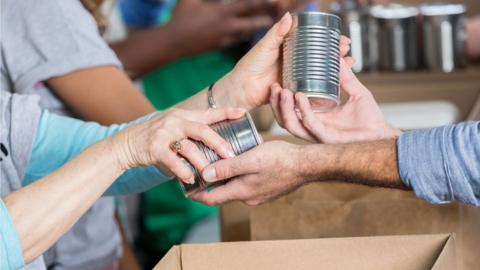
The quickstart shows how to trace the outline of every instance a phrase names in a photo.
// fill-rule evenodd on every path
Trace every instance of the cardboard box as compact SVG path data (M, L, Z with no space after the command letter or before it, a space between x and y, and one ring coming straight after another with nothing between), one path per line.
M290 195L274 202L250 209L250 240L259 240L304 239L327 237L340 237L423 234L447 233L452 232L456 233L457 264L460 269L479 269L480 259L478 252L480 245L480 209L457 203L437 205L430 204L416 198L413 193L398 190L371 188L357 185L339 184L315 184L305 187Z
M440 270L455 270L455 258L454 237L450 235L419 235L411 236L364 237L275 241L241 242L185 245L173 247L165 256L154 269L159 270L214 270L218 269L235 270L278 270L337 269L367 269L372 270L379 269L425 270L429 269Z

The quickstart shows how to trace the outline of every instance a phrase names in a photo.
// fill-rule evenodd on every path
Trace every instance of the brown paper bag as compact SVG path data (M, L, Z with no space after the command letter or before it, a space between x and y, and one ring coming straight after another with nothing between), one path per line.
M448 233L453 232L457 234L456 248L459 269L480 269L480 209L458 204L431 205L416 198L412 192L396 190L370 188L358 185L336 184L314 184L305 187L283 198L271 203L251 209L250 216L250 224L251 240L303 239L312 238L393 235Z

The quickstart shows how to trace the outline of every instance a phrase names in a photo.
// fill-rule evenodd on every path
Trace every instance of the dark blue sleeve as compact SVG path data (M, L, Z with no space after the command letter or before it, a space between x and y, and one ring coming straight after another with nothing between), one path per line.
M400 175L405 185L412 188L418 197L432 203L444 203L452 201L458 201L473 205L480 206L480 122L467 122L459 124L441 127L428 130L421 130L403 133L398 140L397 144Z
M123 19L125 23L128 27L149 27L154 26L159 24L162 14L162 13L172 5L176 2L172 0L120 0L119 3L120 11Z

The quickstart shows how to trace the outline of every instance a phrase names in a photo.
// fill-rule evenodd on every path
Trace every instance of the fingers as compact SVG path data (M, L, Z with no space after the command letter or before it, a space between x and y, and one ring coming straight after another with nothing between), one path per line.
M256 151L248 151L233 158L220 160L208 166L202 171L202 175L203 179L207 182L214 182L228 179L242 175L253 173L258 169L257 158L254 153Z
M206 116L204 118L202 122L206 124L211 124L219 122L225 120L229 119L231 120L240 118L244 116L246 112L244 109L236 108L223 108L221 109L211 109L207 110Z
M371 95L370 91L359 81L349 65L346 61L352 61L350 60L345 60L341 57L340 64L340 83L341 89L347 93L348 95L352 96Z
M189 128L185 130L185 135L189 138L203 142L207 146L214 151L223 158L231 158L235 156L235 155L229 143L225 141L222 137L207 125L206 124L202 124L195 122L189 122L188 124Z
M236 179L225 184L217 187L210 191L205 191L192 195L190 198L194 200L210 206L221 205L233 201L241 200L244 196L245 191L244 190L244 186L239 183L244 180L241 177L240 179Z
M165 151L165 152L160 155L162 155L161 159L164 166L173 174L179 179L183 182L190 184L194 184L194 176L192 172L187 166L181 158L175 153L171 151ZM164 167L161 164L160 167Z
M285 89L283 89L280 94L281 117L283 121L284 126L289 132L298 137L311 141L317 141L314 137L310 135L308 131L307 131L298 117L295 107L294 95L292 91Z
M340 39L340 55L341 57L345 57L348 53L350 49L350 39L342 35Z
M310 103L307 97L302 93L296 93L295 96L296 101L302 117L302 122L305 127L309 132L315 136L317 140L322 141L322 135L324 131L324 126L322 122L316 115L313 111L311 107Z
M270 104L275 118L280 127L285 128L282 117L281 118L280 98L280 94L282 89L278 83L274 83L271 87L270 100Z
M202 171L204 168L210 164L203 153L202 152L197 146L196 144L191 141L187 139L185 139L179 142L182 144L181 150L177 152L179 154L188 160L198 171Z
M287 12L280 21L276 23L258 43L254 48L270 51L278 51L283 42L284 37L286 36L290 29L292 25L292 18L291 13Z
M347 64L349 68L352 68L355 63L355 59L353 57L347 56L348 57L344 57L344 60L346 64Z

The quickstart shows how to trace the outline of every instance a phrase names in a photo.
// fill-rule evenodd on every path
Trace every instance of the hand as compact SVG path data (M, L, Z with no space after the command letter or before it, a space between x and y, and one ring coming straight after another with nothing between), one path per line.
M349 96L348 101L343 105L329 112L323 113L314 113L306 96L301 93L294 93L289 90L281 88L279 84L273 84L271 92L270 101L272 109L279 125L284 128L297 137L314 142L330 143L342 143L358 141L384 139L397 137L401 131L390 126L386 121L379 107L370 91L358 81L350 66L354 63L348 58L341 60L340 83L341 90ZM295 103L298 107L299 111L299 116L295 109Z
M205 180L209 182L213 182L225 179L234 178L224 185L217 187L210 191L203 191L192 196L192 199L208 205L219 205L231 201L241 201L251 205L257 205L274 199L290 192L302 185L304 181L299 168L299 162L301 155L300 146L280 141L271 141L263 144L234 158L220 160L204 169L202 175Z
M233 70L219 81L218 85L214 88L214 95L218 95L215 91L224 90L224 103L231 106L244 108L248 110L268 103L270 92L270 86L274 83L281 81L281 46L285 37L289 31L292 25L292 18L290 14L286 13L279 22L274 25L267 33L237 64ZM340 50L346 54L349 49L349 41L347 37L342 37Z
M171 27L179 41L179 46L184 49L186 55L193 55L229 46L241 41L247 40L253 36L257 31L272 26L273 20L266 12L272 4L272 1L260 0L251 0L233 1L230 3L225 3L221 1L187 0L179 1L172 15L172 19L165 27ZM252 14L251 11L260 11Z
M143 166L156 165L159 169L168 174L173 174L184 182L192 184L194 180L194 175L181 159L182 156L201 172L209 163L204 155L190 139L202 142L224 158L230 158L235 156L229 144L219 135L208 126L211 124L228 119L236 119L242 117L246 111L239 109L224 108L226 109L210 109L206 111L189 111L177 109L171 109L160 114L146 122L129 127L112 138L114 147L121 168L126 169ZM176 141L180 141L181 149L176 153L171 146Z

